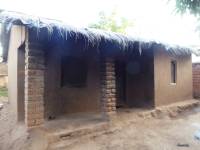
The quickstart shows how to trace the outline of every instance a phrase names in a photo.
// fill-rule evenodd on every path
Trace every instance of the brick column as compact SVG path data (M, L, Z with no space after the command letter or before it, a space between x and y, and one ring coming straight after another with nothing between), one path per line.
M38 126L43 124L44 120L44 78L45 62L45 58L43 49L41 45L34 43L30 43L26 40L25 51L25 122L28 128Z
M111 58L101 58L101 98L102 110L105 116L109 117L113 114L115 114L116 110L116 92L115 71L115 67L114 60Z

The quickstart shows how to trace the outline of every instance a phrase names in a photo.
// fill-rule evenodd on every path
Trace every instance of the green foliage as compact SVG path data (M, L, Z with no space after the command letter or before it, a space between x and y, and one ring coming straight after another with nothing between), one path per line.
M8 92L6 88L0 88L0 97L7 97L8 96Z
M200 16L200 0L176 0L176 8L177 12L182 14L188 12L196 16Z
M181 14L188 13L192 14L192 15L196 16L198 22L196 26L196 31L198 31L199 32L199 36L200 34L200 0L176 0L176 12Z
M123 17L119 17L119 16L116 11L115 9L111 14L107 15L106 16L105 12L101 11L99 14L99 21L96 23L94 23L88 26L91 28L93 28L105 30L109 31L122 33L124 34L126 33L126 29L129 27L133 26L133 23L127 19Z

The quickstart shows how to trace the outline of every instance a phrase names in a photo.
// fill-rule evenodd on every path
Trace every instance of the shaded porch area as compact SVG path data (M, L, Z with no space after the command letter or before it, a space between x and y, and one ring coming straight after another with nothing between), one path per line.
M130 55L116 58L115 65L116 87L116 99L117 110L126 109L149 109L154 108L154 59L153 50L149 49L144 49L141 53L138 51L133 51Z
M70 132L76 130L87 128L89 127L90 128L94 126L101 125L107 122L103 116L101 114L97 113L75 113L73 114L69 114L60 116L52 120L46 121L45 120L44 127L44 128L48 130L48 132L52 132L54 131L58 132L61 131Z

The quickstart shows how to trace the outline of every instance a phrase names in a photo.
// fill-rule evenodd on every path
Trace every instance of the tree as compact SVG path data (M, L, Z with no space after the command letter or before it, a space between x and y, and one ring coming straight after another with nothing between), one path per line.
M198 31L199 32L199 36L200 36L200 0L176 0L176 12L181 14L188 13L192 14L192 15L196 16L197 20L196 31Z
M177 12L182 14L188 12L196 16L200 17L200 0L176 0L176 8Z
M129 27L133 26L133 23L127 19L123 17L119 17L119 15L118 15L116 10L113 10L111 14L107 15L106 16L105 12L101 11L99 14L99 19L97 23L90 24L89 27L92 28L100 29L114 32L118 32L121 33L126 34L126 29Z

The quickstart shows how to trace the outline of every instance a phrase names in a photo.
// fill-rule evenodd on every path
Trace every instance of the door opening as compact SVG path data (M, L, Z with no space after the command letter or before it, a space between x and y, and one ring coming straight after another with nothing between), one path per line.
M115 107L120 108L127 106L126 105L126 63L123 61L118 60L115 62L115 66L116 70L115 69L116 77L116 92L117 106Z

